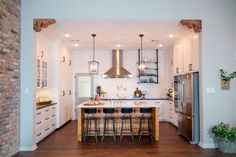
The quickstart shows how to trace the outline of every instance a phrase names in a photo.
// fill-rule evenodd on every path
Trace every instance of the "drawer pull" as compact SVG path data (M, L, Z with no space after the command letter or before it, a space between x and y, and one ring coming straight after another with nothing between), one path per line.
M35 124L38 124L36 125L41 124L41 121Z
M51 125L54 126L55 126L55 124Z
M38 134L36 135L39 136L42 134L40 133Z
M42 113L40 112L35 115L40 115Z
M55 107L51 108L54 109L55 109Z
M48 120L50 118L45 118L45 120Z
M50 129L48 128L46 129L44 130L46 131Z
M55 117L55 115L52 115L52 117Z
M45 110L45 112L48 112L50 110Z

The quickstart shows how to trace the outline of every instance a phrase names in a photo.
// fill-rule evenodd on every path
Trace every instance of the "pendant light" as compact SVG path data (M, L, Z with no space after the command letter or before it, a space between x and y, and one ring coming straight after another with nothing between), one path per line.
M139 34L139 35L141 39L141 43L140 54L140 58L138 66L138 68L140 71L144 71L146 66L146 65L142 58L143 49L142 46L142 38L144 35L143 34Z
M99 62L97 61L95 61L95 40L96 34L92 34L93 40L93 60L88 62L89 70L89 74L98 74Z

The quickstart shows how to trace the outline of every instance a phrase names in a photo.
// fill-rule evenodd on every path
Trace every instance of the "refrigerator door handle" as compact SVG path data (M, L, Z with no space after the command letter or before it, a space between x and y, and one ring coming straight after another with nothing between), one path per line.
M182 84L182 90L183 88L182 92L183 90L182 98L183 106L186 106L186 85L184 80Z

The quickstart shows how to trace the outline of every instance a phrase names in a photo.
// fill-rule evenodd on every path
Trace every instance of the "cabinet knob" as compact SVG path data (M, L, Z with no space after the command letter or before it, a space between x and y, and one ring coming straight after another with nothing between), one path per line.
M188 67L189 71L192 71L192 63L188 65Z
M65 62L65 56L63 56L62 61L63 62Z
M44 55L44 51L41 51L41 56L43 59Z
M177 66L176 71L177 75L179 72L179 68Z

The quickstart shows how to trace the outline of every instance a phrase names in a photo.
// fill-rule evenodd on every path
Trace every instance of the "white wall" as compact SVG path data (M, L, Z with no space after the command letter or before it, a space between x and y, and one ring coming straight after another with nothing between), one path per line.
M21 105L21 147L32 147L34 143L30 134L34 130L32 129L33 121L32 119L33 115L34 89L34 72L35 62L34 64L33 35L32 22L34 18L83 19L184 19L199 18L203 20L201 65L202 69L200 91L201 89L201 145L204 147L214 147L212 139L208 132L210 126L220 121L224 121L236 125L235 103L236 99L235 95L236 91L236 79L232 80L231 90L227 91L221 91L220 86L219 68L222 68L230 72L235 71L236 67L235 53L236 49L236 33L235 29L236 23L236 0L180 0L176 1L170 0L131 0L127 1L113 0L101 0L97 1L91 0L72 0L68 1L60 0L36 0L32 1L26 0L22 0L21 35ZM215 93L207 93L206 90L209 86L215 88Z

